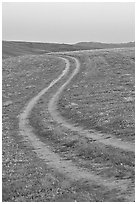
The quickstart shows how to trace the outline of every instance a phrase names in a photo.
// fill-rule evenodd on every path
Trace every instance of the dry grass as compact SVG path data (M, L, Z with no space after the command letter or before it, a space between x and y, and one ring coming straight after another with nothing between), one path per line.
M135 66L134 61L134 49L125 50L117 51L109 51L87 52L86 54L78 55L81 63L81 71L76 77L73 82L67 87L59 101L58 109L64 117L88 129L92 129L106 133L110 133L123 140L134 141L134 97L135 99L134 90L135 81L134 74L134 70Z

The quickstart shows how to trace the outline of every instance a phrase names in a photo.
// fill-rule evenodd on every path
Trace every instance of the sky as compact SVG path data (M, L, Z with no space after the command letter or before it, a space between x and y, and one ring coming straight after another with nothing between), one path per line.
M52 3L44 2L3 2L2 5L2 39L5 40L30 41L46 42L69 43L75 43L83 41L103 42L112 43L117 43L135 41L135 4L132 2L120 2L116 3L108 2L99 3L87 2L76 2L78 3L70 2L50 2Z

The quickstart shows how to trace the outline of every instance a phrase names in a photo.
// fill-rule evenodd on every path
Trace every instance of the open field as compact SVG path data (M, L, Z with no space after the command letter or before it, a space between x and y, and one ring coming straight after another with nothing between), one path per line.
M29 55L10 58L3 60L3 201L43 202L80 201L97 202L134 201L134 149L131 150L117 146L118 141L122 141L126 148L129 144L134 145L134 67L135 65L134 48L126 48L124 49L118 49L76 52L70 52L63 54L57 54ZM107 139L102 141L93 139L102 133L106 138L112 136L116 142L114 146L107 143ZM88 138L83 130L88 131L92 133L91 138ZM78 128L76 130L71 124Z

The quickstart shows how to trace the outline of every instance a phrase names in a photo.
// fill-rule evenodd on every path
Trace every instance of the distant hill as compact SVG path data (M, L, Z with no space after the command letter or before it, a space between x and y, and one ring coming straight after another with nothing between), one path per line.
M96 47L96 49L111 48L115 48L130 47L135 47L135 42L121 43L107 43L93 42L81 42L77 43L74 45L79 46L83 48L84 48L88 49L87 48L91 49L93 48L95 49Z
M134 47L135 45L135 43L133 42L117 44L111 44L95 42L81 42L74 44L67 44L49 43L33 42L11 41L3 41L2 44L2 56L3 58L12 57L23 55L34 54L42 54L50 52L68 51L83 50L98 49L109 48L128 47Z
M2 56L3 58L19 56L19 55L36 54L42 54L50 52L68 51L73 51L78 50L81 48L78 46L67 44L62 44L52 43L48 43L30 42L26 42L8 41L3 41L2 44Z

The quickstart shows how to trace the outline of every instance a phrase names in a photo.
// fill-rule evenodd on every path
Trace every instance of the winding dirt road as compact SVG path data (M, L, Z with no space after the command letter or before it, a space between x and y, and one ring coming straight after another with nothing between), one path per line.
M115 138L111 135L106 134L106 135L99 133L91 133L87 130L84 130L82 127L78 126L76 128L75 124L69 123L65 120L65 119L57 110L57 105L59 98L63 91L70 82L74 76L78 73L80 68L80 64L78 60L74 58L76 62L76 67L75 71L74 71L69 79L60 87L56 93L49 102L48 109L53 119L58 123L70 130L78 132L80 135L85 137L90 138L96 141L105 144L103 145L108 145L112 146L116 148L119 148L125 151L134 152L135 152L135 146L133 143L122 141L116 138Z
M107 179L81 168L79 168L71 161L67 161L62 158L57 154L51 151L50 147L47 147L46 143L41 142L39 138L34 133L33 128L29 124L29 116L32 110L42 96L47 92L60 80L68 74L70 66L69 60L65 58L59 57L65 61L66 65L65 69L59 77L51 82L49 86L45 88L37 95L29 101L29 102L25 107L19 118L19 127L20 133L24 138L27 141L33 146L39 158L43 159L49 166L55 169L59 172L65 175L66 178L73 181L78 181L82 179L92 184L103 185L110 190L119 188L121 192L126 192L126 190L130 184L130 180L129 179L121 181L117 181L113 179ZM67 81L62 85L51 99L48 105L48 109L50 113L54 120L69 129L73 131L77 131L80 135L92 138L106 145L110 145L128 151L134 151L134 147L133 144L126 143L118 140L115 138L104 139L106 138L101 136L103 135L89 133L88 130L84 130L80 127L75 127L74 125L67 122L65 120L59 113L57 110L57 104L59 97L65 88L70 82L74 76L78 73L80 69L80 65L79 61L75 58L71 57L75 62L76 67ZM127 196L126 199L128 201L134 201L134 195Z

